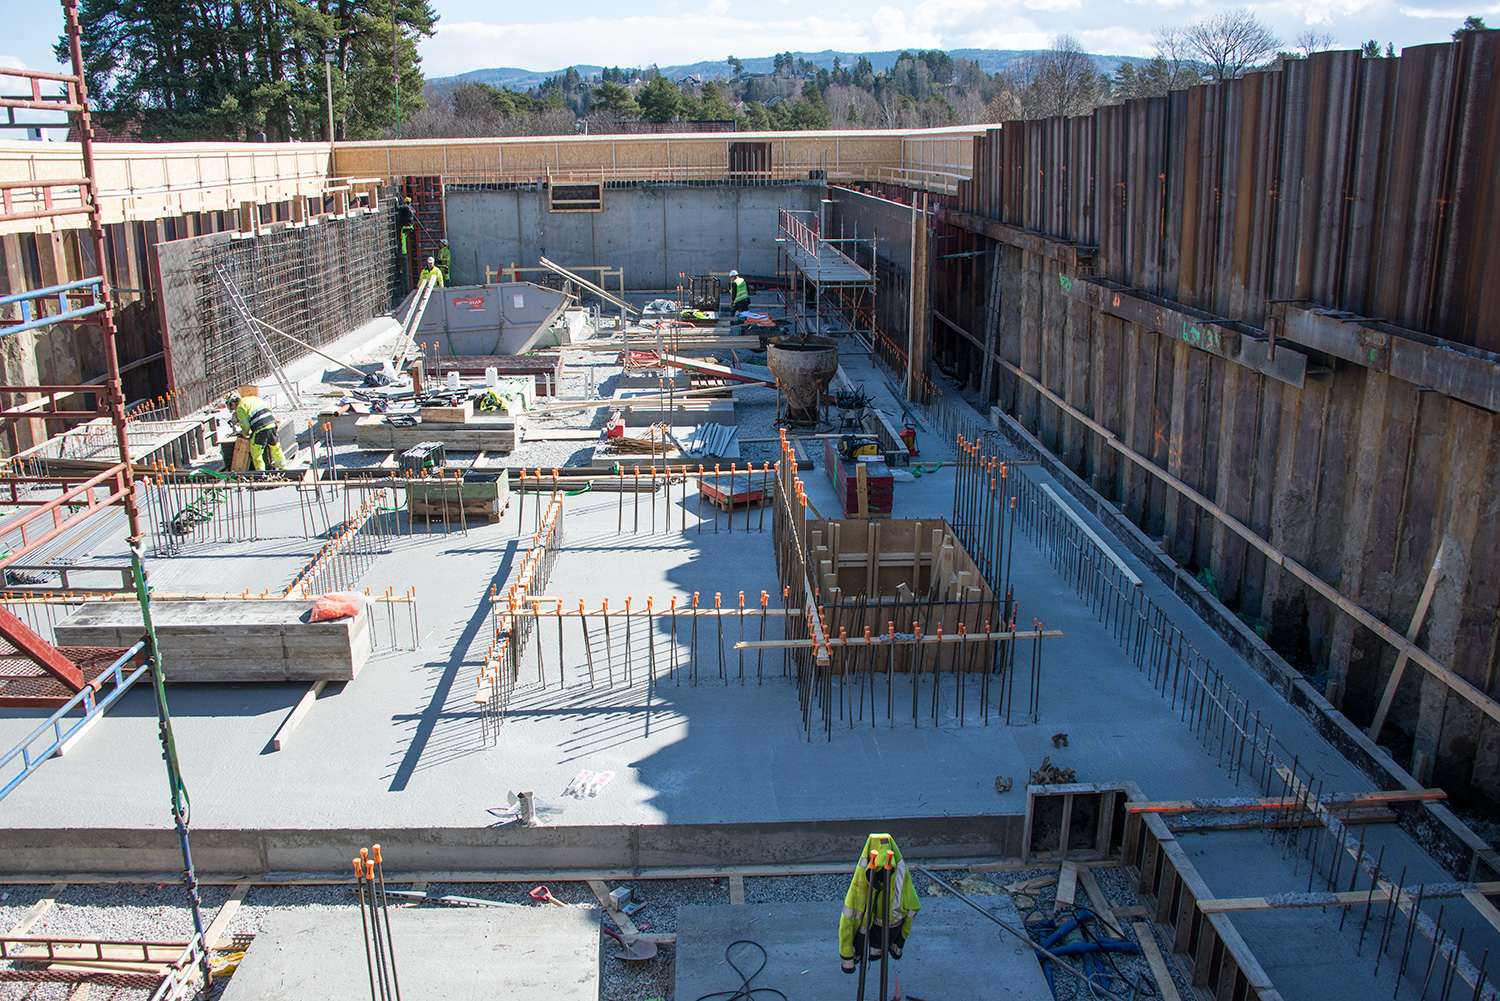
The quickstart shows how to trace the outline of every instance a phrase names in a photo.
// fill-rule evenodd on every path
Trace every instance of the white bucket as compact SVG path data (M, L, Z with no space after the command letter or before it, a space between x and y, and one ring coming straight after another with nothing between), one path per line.
M498 386L498 375L496 367L491 366L485 369L485 383L487 387L492 389Z
M460 374L456 371L450 371L447 375L447 388L451 390L457 390L461 388Z

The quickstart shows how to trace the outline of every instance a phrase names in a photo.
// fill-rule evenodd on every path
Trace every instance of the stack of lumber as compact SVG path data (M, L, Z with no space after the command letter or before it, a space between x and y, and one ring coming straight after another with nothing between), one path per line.
M470 399L458 404L450 406L425 406L421 408L419 413L421 421L424 425L438 424L461 425L466 424L474 417L474 401Z
M449 451L466 451L508 454L516 449L522 439L522 432L516 418L476 415L463 424L434 424L423 421L413 426L398 427L388 424L381 415L373 415L359 420L356 426L358 448L365 450L401 452L422 442L435 441L443 443Z

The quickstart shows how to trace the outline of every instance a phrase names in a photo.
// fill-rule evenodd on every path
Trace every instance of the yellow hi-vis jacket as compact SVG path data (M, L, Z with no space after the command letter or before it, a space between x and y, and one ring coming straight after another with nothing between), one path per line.
M856 934L862 940L866 931L870 931L872 947L879 949L882 924L891 928L892 956L899 957L901 944L910 933L913 919L922 906L899 848L889 834L870 834L868 838L846 895L839 926L840 955L846 969L857 959ZM878 853L879 862L883 865L887 852L894 852L894 867L890 876L888 900L875 900L871 917L871 931L862 927L871 889L868 867L872 849Z

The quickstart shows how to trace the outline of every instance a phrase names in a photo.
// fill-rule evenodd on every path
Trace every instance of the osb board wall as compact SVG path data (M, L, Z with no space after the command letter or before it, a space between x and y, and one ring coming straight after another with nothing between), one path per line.
M955 635L962 626L968 633L979 633L1000 616L993 592L945 520L874 520L846 519L807 522L808 545L831 638L837 638L843 628L851 639L862 639L867 625L873 636L886 636L891 622L899 635L911 635L919 626L925 636ZM920 662L922 670L981 671L992 665L997 647L994 642L924 646ZM897 647L894 670L910 671L916 661L913 647ZM834 651L833 668L838 673L851 657L865 657L861 650ZM873 602L880 597L896 601L883 607ZM870 565L874 558L873 592Z
M893 132L720 133L640 136L572 136L461 140L380 141L338 144L335 151L335 173L342 176L442 175L457 180L506 175L537 177L550 169L593 170L644 170L715 163L727 166L729 144L740 142L771 142L773 166L821 167L831 172L939 164L966 166L972 130L960 134L949 133L913 142L914 133ZM915 162L908 163L908 149Z

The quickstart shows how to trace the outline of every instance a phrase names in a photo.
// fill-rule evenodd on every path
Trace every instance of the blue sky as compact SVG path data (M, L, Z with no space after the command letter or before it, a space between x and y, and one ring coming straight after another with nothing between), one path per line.
M500 4L487 0L434 0L440 18L437 33L420 47L427 75L440 76L499 65L549 71L572 64L647 65L770 55L778 51L875 50L910 48L1030 48L1047 46L1060 31L1074 34L1091 52L1150 56L1153 28L1180 24L1235 4L1198 0L902 0L873 4L853 0L671 0L625 7L600 0L577 0L562 7ZM1478 14L1500 28L1500 1L1460 0L1461 6L1407 4L1385 0L1278 0L1248 5L1281 35L1287 48L1308 27L1333 34L1338 48L1351 48L1368 38L1403 46L1445 40L1466 15ZM53 69L50 45L62 31L62 10L55 0L4 0L7 39L0 42L0 65Z

